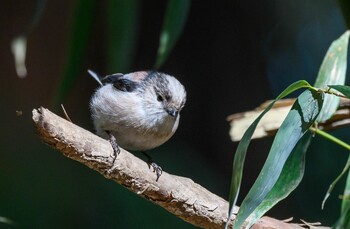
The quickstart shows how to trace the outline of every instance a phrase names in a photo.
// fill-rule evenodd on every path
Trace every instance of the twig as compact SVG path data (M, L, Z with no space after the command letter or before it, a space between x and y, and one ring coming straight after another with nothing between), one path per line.
M71 122L72 122L72 121L68 115L65 109L63 104L61 104L61 107L67 120Z

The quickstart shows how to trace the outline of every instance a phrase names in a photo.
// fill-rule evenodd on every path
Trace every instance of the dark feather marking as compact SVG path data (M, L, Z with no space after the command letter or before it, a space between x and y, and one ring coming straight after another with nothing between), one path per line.
M116 89L127 92L131 92L135 90L138 86L138 83L135 82L127 79L120 79L116 81L113 85Z
M117 89L121 91L127 92L131 92L135 90L138 86L138 83L122 77L125 75L118 73L116 74L109 75L105 77L100 81L104 84L113 84L113 86Z

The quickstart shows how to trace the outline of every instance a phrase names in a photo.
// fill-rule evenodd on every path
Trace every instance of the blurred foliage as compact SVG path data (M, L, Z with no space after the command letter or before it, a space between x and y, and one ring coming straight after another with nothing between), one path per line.
M62 103L75 85L82 70L81 68L82 64L85 60L87 53L87 47L89 39L91 35L91 31L96 12L97 0L78 0L74 15L71 32L70 39L68 47L68 53L67 62L65 65L62 77L60 81L60 85L57 87L57 91L55 94L54 107L58 108L60 103Z
M107 72L111 73L120 72L124 73L130 71L130 67L134 56L138 32L139 0L108 0L106 3L106 14L105 18L106 30L103 35L105 42L101 43L101 48L105 49L107 58L105 64ZM71 36L71 40L69 43L69 52L66 66L61 81L54 104L55 108L64 101L76 83L81 72L82 64L85 61L83 57L87 56L88 42L91 35L91 28L93 24L96 13L97 0L79 0L76 10ZM161 67L166 60L180 35L186 22L191 0L169 0L168 6L165 15L164 24L161 33L157 59L155 60L157 69Z
M108 0L106 7L107 11L105 20L107 25L106 33L105 38L107 42L103 46L106 51L107 59L106 68L107 72L112 73L120 72L123 73L130 71L130 67L133 59L134 53L136 46L136 39L138 30L138 26L139 6L140 5L139 0Z
M186 22L187 16L189 12L191 0L169 0L165 16L162 30L159 41L159 46L157 54L157 60L156 58L155 68L158 69L163 65L169 55L180 35Z
M14 56L15 63L15 67L17 75L22 78L26 76L27 74L27 70L25 65L26 57L27 42L27 38L37 25L39 22L45 8L46 2L46 0L36 0L36 6L33 15L31 19L24 30L23 29L22 33L12 40L11 45L11 50Z

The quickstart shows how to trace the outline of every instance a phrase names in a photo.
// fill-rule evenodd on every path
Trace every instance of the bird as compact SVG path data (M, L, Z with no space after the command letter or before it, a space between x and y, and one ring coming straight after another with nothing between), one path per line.
M173 76L157 71L139 71L126 74L117 73L101 77L96 73L88 69L88 73L101 85L93 94L90 101L90 110L94 125L97 135L110 141L115 153L115 159L120 151L119 146L127 150L135 151L139 151L146 155L148 159L148 164L152 166L157 176L157 182L162 173L162 168L152 161L152 158L145 152L161 145L170 139L174 134L178 128L180 117L180 113L185 105L187 97L186 91L183 85Z

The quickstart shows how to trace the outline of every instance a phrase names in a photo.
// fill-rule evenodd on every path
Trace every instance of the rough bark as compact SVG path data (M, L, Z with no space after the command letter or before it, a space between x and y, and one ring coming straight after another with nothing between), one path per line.
M36 125L39 136L43 139L43 141L59 151L67 157L80 162L102 174L106 179L111 179L137 194L164 208L178 217L196 226L206 228L224 228L227 217L228 206L228 202L187 178L169 174L164 171L157 183L156 176L145 162L136 157L132 154L122 149L118 157L114 160L113 150L109 142L74 124L56 115L44 108L33 109L33 119ZM268 228L272 229L276 228L297 229L303 228L297 224L293 224L267 217L263 217L252 227L256 229ZM231 227L235 217L234 215L231 220Z

